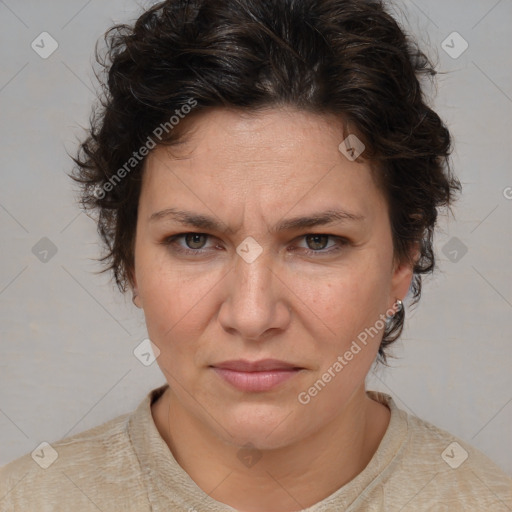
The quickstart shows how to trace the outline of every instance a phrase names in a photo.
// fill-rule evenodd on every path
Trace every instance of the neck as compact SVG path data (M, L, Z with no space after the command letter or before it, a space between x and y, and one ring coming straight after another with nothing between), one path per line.
M364 469L377 449L389 423L390 412L387 407L370 399L362 386L333 420L320 431L314 432L299 442L276 449L262 451L247 449L241 452L241 448L224 442L183 410L169 387L152 408L153 417L157 428L179 464L202 490L218 501L245 512L289 512L304 509L324 499L351 480ZM240 463L240 457L244 457L247 467ZM168 412L172 411L172 424Z

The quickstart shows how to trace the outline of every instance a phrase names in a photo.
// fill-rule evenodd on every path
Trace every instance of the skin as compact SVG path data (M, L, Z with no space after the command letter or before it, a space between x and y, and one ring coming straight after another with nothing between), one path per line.
M363 470L375 452L389 424L390 410L365 395L365 378L376 356L383 330L373 337L306 406L298 401L298 394L308 390L351 345L357 336L406 295L413 275L411 265L394 262L391 231L386 200L372 177L368 163L348 160L338 149L343 131L339 118L277 107L256 114L225 109L212 109L188 121L188 135L183 145L155 148L147 158L140 197L135 248L135 265L132 277L137 306L144 310L149 336L160 351L157 361L170 387L152 407L154 422L176 459L198 486L215 499L246 512L282 512L303 509L329 496ZM267 358L279 359L304 369L271 391L246 392L236 389L219 377L210 366L226 360L259 360ZM361 221L346 220L326 225L273 233L270 228L283 220L339 207L365 218ZM224 229L201 229L182 225L172 217L149 221L152 214L171 207L214 217ZM235 250L250 235L263 251L251 264L242 259ZM261 458L248 468L237 455L248 442L253 446L251 454ZM170 245L161 243L173 235L202 232L209 236L188 239L183 236ZM180 255L178 248L204 252L199 255ZM310 234L333 236L311 240ZM343 246L336 237L347 239Z

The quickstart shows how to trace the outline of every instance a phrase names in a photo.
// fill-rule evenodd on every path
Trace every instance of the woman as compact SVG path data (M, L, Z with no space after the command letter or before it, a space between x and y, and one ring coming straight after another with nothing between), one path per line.
M366 390L365 379L375 359L385 362L387 346L400 336L405 318L404 299L409 293L413 302L420 298L422 276L435 268L432 243L438 208L450 205L461 186L450 170L451 135L438 116L424 102L419 80L422 74L435 74L428 60L405 35L380 2L351 0L293 1L234 0L173 0L159 3L141 16L133 26L116 26L107 35L107 93L77 157L74 177L81 185L83 204L98 213L98 228L108 250L105 259L121 291L132 291L134 304L143 309L153 349L167 383L151 392L135 411L19 459L1 469L1 510L137 510L282 512L352 510L506 510L512 507L511 481L483 454L443 431L398 409L390 396Z

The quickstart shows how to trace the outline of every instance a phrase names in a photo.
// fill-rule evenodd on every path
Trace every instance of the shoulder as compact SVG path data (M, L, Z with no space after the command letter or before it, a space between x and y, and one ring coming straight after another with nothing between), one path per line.
M36 450L19 458L0 468L0 511L15 510L61 511L74 507L81 511L96 510L113 510L110 501L123 505L129 494L130 502L137 503L137 488L142 489L138 460L131 446L127 426L131 414L125 414L96 427L52 443L42 443ZM133 510L145 510L140 506ZM132 510L127 505L124 510Z
M484 454L463 440L428 422L397 408L391 398L385 395L380 399L386 401L392 412L406 426L404 440L390 466L392 466L386 486L403 497L407 506L403 510L430 510L430 507L442 507L435 510L445 510L442 505L447 506L446 510L512 510L512 479Z

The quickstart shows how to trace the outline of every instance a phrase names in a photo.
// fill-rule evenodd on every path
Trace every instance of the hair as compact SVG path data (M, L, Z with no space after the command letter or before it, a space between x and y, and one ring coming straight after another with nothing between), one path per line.
M137 150L147 147L157 133L162 144L178 143L184 130L174 130L169 117L186 111L184 105L195 105L191 116L214 107L235 108L254 113L263 109L287 106L317 114L334 114L360 138L365 146L364 159L370 161L377 182L387 199L395 260L412 264L414 273L410 289L411 305L419 301L423 274L434 272L433 236L439 207L450 206L461 186L450 167L451 135L441 119L427 104L420 80L424 76L431 78L437 73L429 59L403 30L379 0L168 0L156 4L141 15L133 25L119 24L109 28L104 37L103 55L96 46L96 59L102 71L97 74L103 88L90 119L90 128L74 159L76 166L70 176L80 184L80 202L85 210L96 213L98 230L107 252L99 260L111 271L120 290L124 292L133 285L134 247L138 206L144 162ZM378 355L380 362L386 362L386 347L401 335L406 314L403 307L386 325ZM420 251L416 259L411 251L415 246Z

